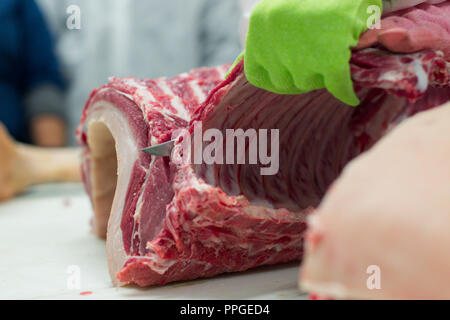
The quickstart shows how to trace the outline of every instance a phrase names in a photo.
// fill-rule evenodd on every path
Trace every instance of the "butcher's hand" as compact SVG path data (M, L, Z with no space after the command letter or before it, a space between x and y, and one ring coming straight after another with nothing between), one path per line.
M418 52L424 49L429 49L438 48L444 51L445 57L450 58L450 31L443 26L448 25L448 16L450 13L450 4L446 4L433 11L433 16L425 14L421 11L411 12L400 17L395 16L384 18L381 22L381 27L373 29L367 31L361 36L360 41L356 49L362 49L379 44L393 52L406 53ZM441 0L431 0L427 1L419 0L415 0L414 3L428 2L434 4L445 2ZM401 8L403 1L392 2ZM385 11L389 11L389 8L385 6Z
M382 12L382 0L274 0L262 0L254 9L250 18L249 29L246 41L246 49L244 54L245 72L248 81L258 87L280 94L299 94L318 89L325 88L337 98L350 105L358 105L359 101L354 91L350 70L351 48L357 45L360 36L368 27L374 11L372 6L377 6Z
M4 126L0 122L0 201L4 201L10 199L26 190L29 186L38 184L54 182L77 182L81 180L78 157L80 150L71 148L53 149L34 147L16 143L10 136Z

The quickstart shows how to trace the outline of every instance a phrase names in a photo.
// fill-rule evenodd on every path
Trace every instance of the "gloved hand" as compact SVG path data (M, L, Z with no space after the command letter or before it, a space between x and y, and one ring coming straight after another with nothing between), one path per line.
M280 94L299 94L318 89L326 88L337 98L350 105L357 105L359 102L354 91L351 78L349 61L351 57L351 47L357 46L360 35L368 28L370 19L374 12L367 11L370 5L377 5L382 13L382 0L263 0L255 8L250 19L249 31L247 36L245 56L245 71L248 81L258 87Z
M416 52L428 48L443 50L447 59L450 59L450 24L449 20L450 10L450 2L436 7L423 8L426 10L415 10L407 13L401 17L390 17L384 18L381 22L381 29L368 30L361 36L360 41L356 49L361 49L373 46L378 43L393 52L398 52L405 53ZM428 2L437 4L441 0L431 0ZM415 2L426 2L417 0Z

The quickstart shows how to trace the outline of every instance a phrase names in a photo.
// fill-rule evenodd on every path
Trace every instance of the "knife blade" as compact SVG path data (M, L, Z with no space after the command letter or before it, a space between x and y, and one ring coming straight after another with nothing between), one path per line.
M175 140L170 141L152 146L142 149L143 152L151 155L158 156L167 157L171 155L173 149L175 144Z

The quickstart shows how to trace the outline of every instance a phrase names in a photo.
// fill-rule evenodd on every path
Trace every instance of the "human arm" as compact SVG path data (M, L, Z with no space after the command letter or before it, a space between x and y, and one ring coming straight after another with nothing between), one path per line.
M35 2L31 0L23 0L20 9L20 17L23 28L23 43L22 62L24 74L22 84L24 95L24 103L30 127L32 142L41 146L61 146L65 144L66 136L66 129L64 115L64 98L63 93L65 86L64 80L60 72L58 62L54 52L52 38L40 11Z

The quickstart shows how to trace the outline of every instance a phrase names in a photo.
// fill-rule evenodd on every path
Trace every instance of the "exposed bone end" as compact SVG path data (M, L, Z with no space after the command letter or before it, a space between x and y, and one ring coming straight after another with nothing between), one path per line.
M301 270L300 281L302 289L324 296L335 298L382 299L450 299L450 261L447 256L450 251L450 171L447 166L450 161L450 102L443 106L417 115L401 124L370 151L350 163L327 196L310 224L311 232L319 232L323 235L317 243L307 242L304 264ZM369 289L368 282L375 286L372 266L379 267L380 275L380 289L375 288Z

